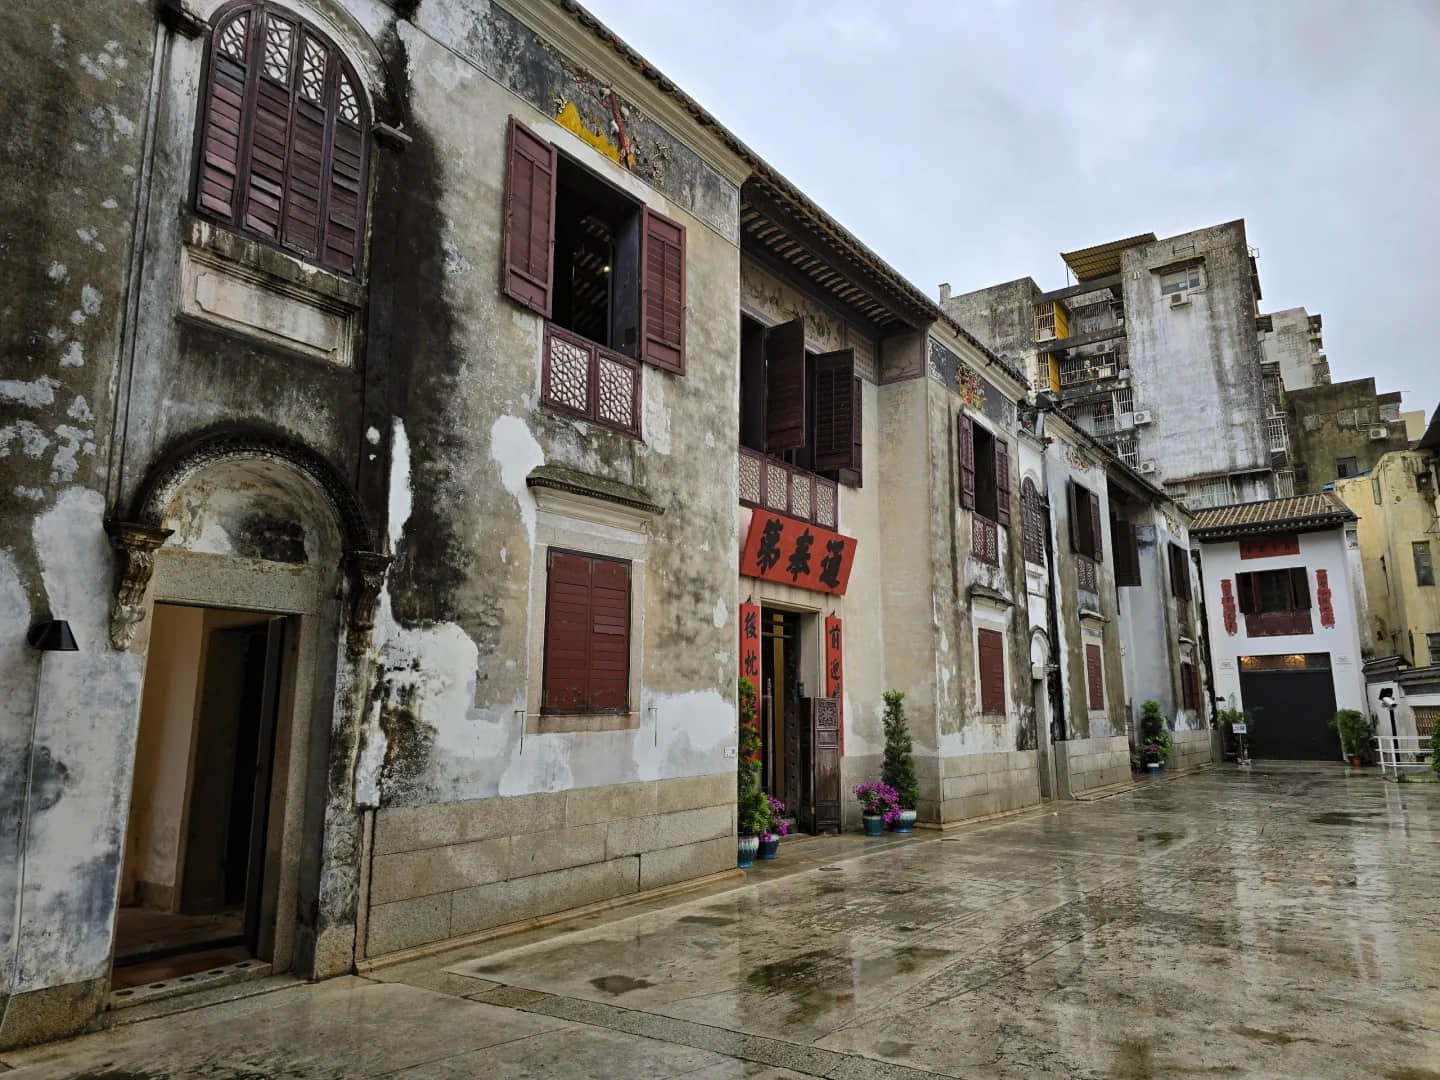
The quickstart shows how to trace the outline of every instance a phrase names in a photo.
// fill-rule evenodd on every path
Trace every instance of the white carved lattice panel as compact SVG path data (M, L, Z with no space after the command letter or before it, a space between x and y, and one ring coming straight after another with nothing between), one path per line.
M338 112L341 119L350 124L358 126L361 118L360 110L357 95L348 77L342 72L339 79L339 89Z
M767 462L766 506L783 511L788 508L788 473L783 467L772 462Z
M633 369L602 354L599 359L598 400L598 420L627 429L634 428L634 381L637 373Z
M294 29L292 25L272 15L266 17L263 56L263 69L266 75L273 79L288 84L290 74L293 49Z
M739 496L740 500L759 504L761 491L761 462L757 459L746 454L739 454L738 459L738 476Z
M586 350L560 338L550 337L549 342L550 356L548 398L551 403L579 411L586 411L589 399L589 355Z
M832 529L837 528L835 499L836 489L827 483L820 483L815 485L815 521L820 525Z
M809 519L812 511L812 491L814 487L814 478L808 475L794 474L792 478L791 501L791 512L793 516L803 519Z
M218 48L224 54L241 63L245 61L245 48L250 16L249 12L242 12L225 25L218 37Z
M302 95L316 104L322 104L324 99L324 86L326 67L328 56L327 50L315 39L307 35L303 42L299 89Z

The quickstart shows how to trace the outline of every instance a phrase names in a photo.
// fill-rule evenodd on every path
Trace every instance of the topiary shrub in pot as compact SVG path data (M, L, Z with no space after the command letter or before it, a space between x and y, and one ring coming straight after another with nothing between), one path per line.
M1362 712L1352 709L1342 709L1337 711L1330 724L1339 734L1342 744L1342 751L1356 768L1374 762L1373 733L1369 719Z
M904 691L892 690L884 693L883 731L886 739L881 781L896 793L900 812L893 825L894 832L912 833L917 814L918 788L913 757L913 744L905 715L903 703Z
M771 810L761 787L759 758L761 743L757 722L755 686L748 679L740 678L738 686L739 736L737 774L737 864L740 868L752 867L759 847L761 834L770 830Z
M1146 765L1152 774L1160 772L1171 757L1173 746L1172 738L1161 707L1157 701L1147 700L1142 705L1141 718L1141 754Z

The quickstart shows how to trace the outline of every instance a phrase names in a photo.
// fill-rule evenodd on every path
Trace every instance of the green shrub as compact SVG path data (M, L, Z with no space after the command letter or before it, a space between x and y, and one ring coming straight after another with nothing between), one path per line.
M908 728L903 705L904 691L893 690L883 693L884 707L883 727L886 741L882 771L882 781L897 792L901 809L914 810L918 799L918 786L913 758L913 743Z
M1141 744L1140 757L1146 761L1155 760L1163 764L1168 761L1172 753L1173 745L1172 738L1160 704L1152 699L1142 703L1140 720L1141 728Z
M1430 741L1431 755L1431 766L1433 771L1440 777L1440 724L1437 724Z
M1341 709L1336 713L1330 725L1338 732L1342 742L1342 751L1348 758L1357 758L1364 763L1369 764L1374 762L1374 749L1371 741L1373 734L1369 719L1362 712L1352 709Z
M737 831L742 835L759 835L771 830L773 823L769 803L761 787L759 754L761 746L756 710L756 689L748 679L741 678L738 683L739 732L737 774Z

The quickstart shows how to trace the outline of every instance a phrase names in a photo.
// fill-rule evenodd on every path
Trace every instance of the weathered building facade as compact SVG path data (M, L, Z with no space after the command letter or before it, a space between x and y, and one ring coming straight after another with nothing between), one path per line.
M1404 450L1410 441L1405 420L1401 416L1401 392L1377 393L1373 377L1292 390L1286 385L1285 398L1290 434L1295 494L1318 493L1348 477L1365 474L1387 453Z
M581 8L552 0L161 0L120 6L62 2L21 18L5 46L10 70L33 72L41 107L16 86L3 185L14 238L2 266L10 309L0 390L3 469L0 785L10 829L0 836L0 1046L73 1032L104 1007L141 999L146 958L188 947L244 969L330 976L382 956L734 869L737 676L760 688L768 784L811 829L839 827L858 815L850 786L880 771L882 692L904 689L920 776L922 821L939 826L1005 812L1120 779L1129 700L1159 694L1181 729L1182 609L1130 610L1100 543L1081 582L1066 485L1077 479L1106 501L1117 484L1163 543L1183 543L1183 515L1079 431L1053 438L1030 416L1025 375L912 287ZM52 161L53 195L32 208L34 160ZM1141 662L1158 617L1167 628L1165 660ZM1101 646L1100 697L1089 698L1091 643Z

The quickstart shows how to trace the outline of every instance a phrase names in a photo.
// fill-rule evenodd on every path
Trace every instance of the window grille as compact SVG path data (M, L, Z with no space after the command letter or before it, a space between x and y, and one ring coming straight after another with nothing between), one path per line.
M1295 477L1293 472L1289 470L1283 470L1276 473L1277 497L1284 498L1292 497L1295 493Z
M1115 451L1124 463L1133 468L1138 467L1138 454L1137 439L1133 436L1119 438L1115 444Z
M1053 305L1036 305L1034 309L1034 340L1038 342L1055 340L1055 311Z
M1285 417L1281 416L1273 416L1266 419L1266 429L1269 448L1272 452L1288 450L1288 429Z
M1134 409L1134 402L1133 387L1124 386L1117 389L1114 396L1115 404L1115 410L1118 414L1133 413Z

